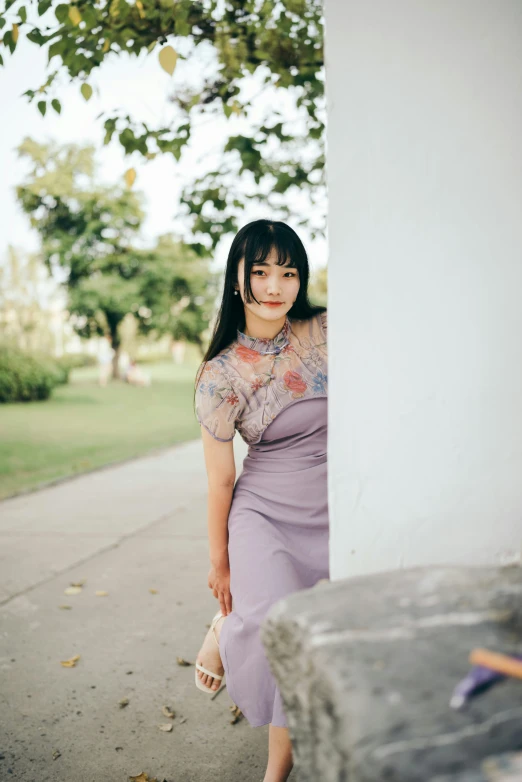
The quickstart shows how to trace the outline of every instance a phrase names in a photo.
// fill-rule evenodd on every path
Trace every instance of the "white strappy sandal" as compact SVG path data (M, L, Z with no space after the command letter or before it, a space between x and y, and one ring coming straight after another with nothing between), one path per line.
M219 675L203 667L203 666L196 662L195 679L196 686L201 690L209 694L213 695L220 691L224 685L222 681L225 675ZM203 684L197 674L197 670L221 682L221 683L217 690L213 690ZM215 633L215 627L220 618L224 617L220 609L211 622L210 629L219 649L219 643Z

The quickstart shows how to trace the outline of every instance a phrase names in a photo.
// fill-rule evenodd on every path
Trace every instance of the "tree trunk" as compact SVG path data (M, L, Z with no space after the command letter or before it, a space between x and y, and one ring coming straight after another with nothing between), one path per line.
M119 362L121 342L118 330L121 319L113 317L107 312L105 314L108 322L111 339L111 343L114 353L112 361L113 379L120 379L119 366Z

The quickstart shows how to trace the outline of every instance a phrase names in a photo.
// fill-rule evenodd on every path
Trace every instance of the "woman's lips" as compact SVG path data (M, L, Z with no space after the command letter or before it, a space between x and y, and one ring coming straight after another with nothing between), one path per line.
M266 306L274 307L280 306L284 303L282 302L263 302Z

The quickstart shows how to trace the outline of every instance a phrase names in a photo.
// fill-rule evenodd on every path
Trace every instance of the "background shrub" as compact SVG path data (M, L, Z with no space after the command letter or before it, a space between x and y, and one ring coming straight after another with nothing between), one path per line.
M0 403L31 401L47 399L56 385L67 383L70 369L52 357L26 353L14 347L0 346Z

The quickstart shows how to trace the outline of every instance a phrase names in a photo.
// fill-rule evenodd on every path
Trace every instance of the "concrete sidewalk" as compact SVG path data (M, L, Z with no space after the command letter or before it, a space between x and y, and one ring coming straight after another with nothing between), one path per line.
M266 764L268 727L253 729L243 720L231 726L231 702L226 689L213 701L194 686L194 668L177 665L177 656L193 662L217 604L207 587L206 480L201 441L194 441L138 460L99 471L0 503L0 779L38 782L124 782L143 771L160 782L261 782ZM235 440L238 475L246 449L239 437ZM64 595L71 583L86 580L80 594ZM76 668L63 668L59 662L80 654ZM163 705L176 711L174 721L162 715ZM173 732L162 732L158 725L173 722ZM130 701L123 709L118 703L126 697ZM108 597L95 596L99 590L108 592Z

